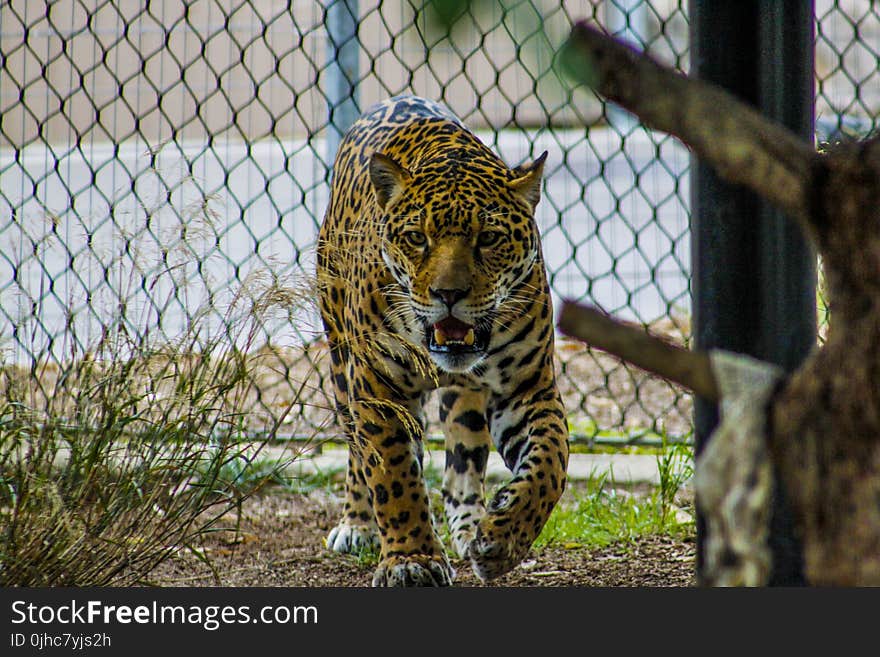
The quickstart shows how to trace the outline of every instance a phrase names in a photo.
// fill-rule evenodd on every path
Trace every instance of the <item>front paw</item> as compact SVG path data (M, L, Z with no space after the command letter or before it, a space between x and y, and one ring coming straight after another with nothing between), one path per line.
M531 542L519 542L509 537L516 535L512 528L508 531L503 531L504 527L495 526L492 522L493 515L486 517L477 532L476 536L468 547L467 554L471 561L473 571L480 580L485 583L510 571L518 565L528 552Z
M408 556L392 556L381 561L374 574L372 586L379 587L451 586L456 573L444 555L435 556L425 555L410 555Z
M365 551L378 551L380 542L376 527L367 525L352 525L341 521L328 535L325 541L327 548L333 551L341 553L355 554Z

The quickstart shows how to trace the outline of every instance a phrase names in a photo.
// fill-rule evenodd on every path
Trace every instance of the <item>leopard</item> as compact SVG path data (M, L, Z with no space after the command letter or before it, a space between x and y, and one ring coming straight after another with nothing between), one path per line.
M552 301L535 213L540 197L546 153L511 169L443 104L415 96L395 96L366 109L341 139L332 168L329 200L318 235L316 253L319 311L329 350L328 381L332 382L336 416L349 451L341 518L325 538L326 547L338 553L379 552L372 586L451 586L457 573L441 539L424 474L425 408L431 395L438 395L439 419L446 442L441 494L450 547L484 584L514 569L527 555L565 489L569 450L568 426L554 367L554 322ZM493 446L510 472L510 479L487 497L486 469Z

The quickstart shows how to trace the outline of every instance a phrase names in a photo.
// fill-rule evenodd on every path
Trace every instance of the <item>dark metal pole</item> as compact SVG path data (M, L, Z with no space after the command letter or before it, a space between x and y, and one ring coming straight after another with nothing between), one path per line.
M778 364L790 371L798 366L813 347L816 339L815 255L795 224L752 193L721 181L711 168L693 161L691 190L692 234L692 287L696 346L702 349L721 348L744 353ZM737 2L690 0L691 74L724 87L812 143L813 137L813 3L800 0L741 0ZM784 493L778 485L770 538L773 560L772 585L796 585L804 583L801 548L794 534ZM719 419L714 405L697 399L695 417L697 454L701 451ZM698 569L702 564L703 519L698 517Z
M358 39L359 0L327 0L326 11L327 46L327 65L325 73L325 91L328 107L328 121L326 147L326 161L328 167L332 166L339 145L344 135L358 117L360 111L358 100L358 83L360 79L359 62L360 45Z

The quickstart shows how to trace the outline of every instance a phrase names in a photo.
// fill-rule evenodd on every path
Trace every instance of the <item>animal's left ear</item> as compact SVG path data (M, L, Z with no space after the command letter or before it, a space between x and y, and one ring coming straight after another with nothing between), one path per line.
M516 192L520 194L531 204L532 208L536 207L540 199L540 194L543 168L548 152L544 151L541 155L530 164L517 167L513 170L515 178L509 184Z
M372 155L369 165L369 173L376 199L380 207L384 209L388 202L398 194L409 181L411 177L410 173L392 158L384 154L376 152Z

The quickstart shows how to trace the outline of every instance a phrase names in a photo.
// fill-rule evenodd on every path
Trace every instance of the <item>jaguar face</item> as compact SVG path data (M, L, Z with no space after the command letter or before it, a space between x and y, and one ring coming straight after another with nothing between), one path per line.
M382 230L382 256L399 289L390 313L406 320L409 339L423 346L437 366L448 372L468 372L487 355L495 331L514 314L530 292L519 288L538 261L539 239L533 216L538 199L545 153L531 165L511 170L481 153L469 159L462 153L423 163L412 173L386 155L374 154L369 167L376 200L383 209Z

